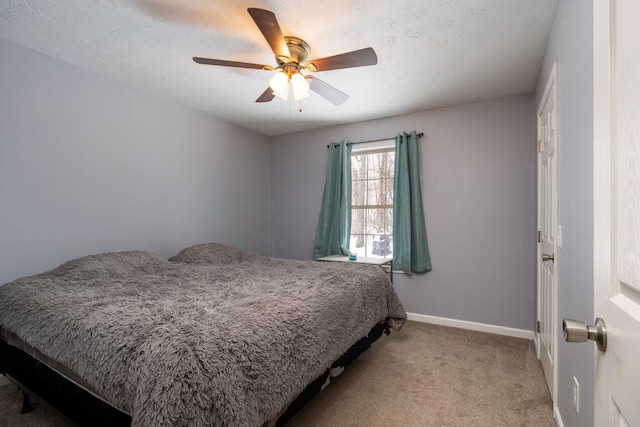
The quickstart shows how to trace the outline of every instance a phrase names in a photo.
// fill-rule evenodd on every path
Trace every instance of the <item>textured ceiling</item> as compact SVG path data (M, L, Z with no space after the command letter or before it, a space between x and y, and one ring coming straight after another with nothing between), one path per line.
M293 0L1 0L0 5L0 37L46 54L208 112L223 119L267 135L276 135L331 125L373 119L533 92L558 0L326 0L314 2ZM193 56L275 65L274 54L246 10L249 6L267 9L275 13L283 33L304 39L311 47L311 58L330 56L370 46L377 52L378 64L374 66L319 72L314 75L351 96L345 103L337 107L314 93L302 102L302 112L297 111L299 106L277 98L269 103L256 103L255 99L264 91L273 72L195 64Z

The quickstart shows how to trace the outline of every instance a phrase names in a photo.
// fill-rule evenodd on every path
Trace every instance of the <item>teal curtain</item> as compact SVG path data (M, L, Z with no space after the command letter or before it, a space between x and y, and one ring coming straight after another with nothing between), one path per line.
M421 193L417 136L415 130L409 134L403 132L397 136L395 142L394 202L393 237L393 269L418 273L427 272L432 269L428 246Z
M314 248L314 260L330 255L349 255L349 243L351 224L351 144L344 141L340 143L333 143L329 145L329 155L324 193Z

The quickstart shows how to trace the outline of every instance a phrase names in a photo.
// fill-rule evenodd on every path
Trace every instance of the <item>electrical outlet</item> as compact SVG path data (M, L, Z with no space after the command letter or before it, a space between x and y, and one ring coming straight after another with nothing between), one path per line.
M573 380L573 404L577 414L578 412L579 414L579 408L580 398L579 400L580 394L580 388L579 383L576 377L574 375Z

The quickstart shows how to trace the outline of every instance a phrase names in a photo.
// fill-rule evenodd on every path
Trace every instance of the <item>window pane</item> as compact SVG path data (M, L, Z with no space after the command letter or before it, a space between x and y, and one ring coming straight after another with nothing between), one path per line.
M385 189L385 193L387 198L386 200L386 204L391 205L393 205L394 197L394 182L393 178L387 178L384 183Z
M393 177L394 171L395 153L393 152L388 152L390 153L385 153L386 161L386 177Z
M360 257L366 257L366 235L351 235L349 251L353 253Z
M352 212L351 230L351 234L364 234L365 230L365 209L353 209Z
M381 178L381 165L382 153L377 153L375 154L370 154L367 156L368 178L372 179Z
M352 182L352 205L362 205L366 204L365 192L366 186L366 181L357 180Z
M367 235L366 238L366 256L368 257L372 255L373 236L369 235Z
M386 257L388 257L392 258L393 256L393 237L390 235L386 235L385 238L387 242L386 249Z
M393 208L386 208L388 209L384 209L385 223L384 233L388 235L392 235L393 233Z
M388 153L382 153L381 156L380 161L381 161L379 169L380 171L380 176L383 177L387 177L388 175L389 170Z
M367 205L384 205L386 200L384 184L382 180L369 180L367 187Z
M391 240L389 236L385 235L376 235L372 237L371 256L380 257L384 257L390 254L392 250Z
M352 180L362 179L366 179L366 155L355 155L351 157L352 163Z
M367 221L365 230L366 234L385 234L385 218L384 213L386 209L366 209L366 221Z

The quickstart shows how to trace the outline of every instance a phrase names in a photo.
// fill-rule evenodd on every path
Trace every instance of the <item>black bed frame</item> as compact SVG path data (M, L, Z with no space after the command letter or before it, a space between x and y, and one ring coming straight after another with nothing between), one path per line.
M80 426L115 427L131 425L131 419L129 415L115 408L65 377L44 363L34 358L26 352L8 344L5 340L0 338L0 373L4 374L23 391L24 399L22 413L30 411L30 395L36 396L55 408L64 418ZM320 391L329 374L328 370L306 387L281 415L278 419L276 426L282 426L299 410ZM378 324L372 329L368 335L357 342L334 363L331 367L345 367L353 361L384 333L389 333L388 325Z

